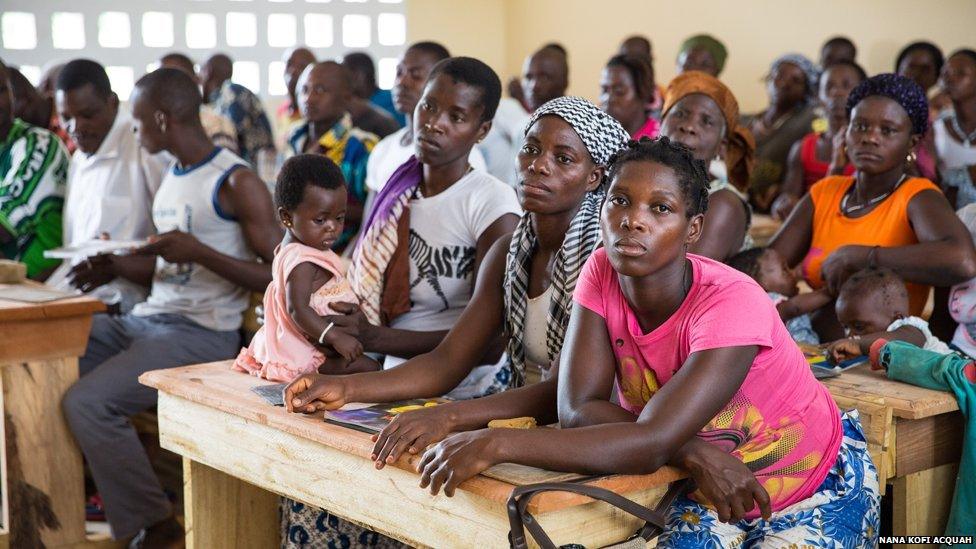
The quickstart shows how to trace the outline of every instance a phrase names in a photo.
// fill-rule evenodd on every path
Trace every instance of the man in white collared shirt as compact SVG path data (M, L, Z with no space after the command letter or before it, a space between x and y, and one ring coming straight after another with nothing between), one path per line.
M118 96L112 91L104 68L95 61L80 59L68 63L61 72L56 84L55 103L64 126L78 146L69 168L64 214L64 246L74 246L93 239L106 237L121 241L142 240L155 232L151 212L152 201L170 159L164 155L151 155L139 146L130 114L119 106ZM146 289L118 277L92 294L110 303L118 303L123 313L146 298ZM70 262L65 262L52 279L66 288L70 281ZM77 257L74 263L85 260Z

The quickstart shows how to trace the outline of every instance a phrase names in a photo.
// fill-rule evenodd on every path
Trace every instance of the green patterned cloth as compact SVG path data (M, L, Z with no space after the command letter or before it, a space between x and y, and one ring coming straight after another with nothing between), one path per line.
M56 135L45 129L34 126L15 118L12 128L0 146L0 227L13 238L0 246L3 257L19 260L27 265L28 276L33 276L57 265L59 260L44 259L43 252L62 245L62 215L69 158L66 150Z

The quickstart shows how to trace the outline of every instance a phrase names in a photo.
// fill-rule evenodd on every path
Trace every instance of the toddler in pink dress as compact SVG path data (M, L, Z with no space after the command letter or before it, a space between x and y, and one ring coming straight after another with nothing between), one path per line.
M264 323L247 348L242 349L232 368L274 381L289 382L303 374L315 372L328 356L341 356L350 363L362 354L362 346L356 339L322 317L337 313L330 306L336 302L359 303L346 277L344 261L330 249L342 233L346 204L346 189L341 172L334 163L321 155L299 155L288 160L282 168L275 189L275 198L280 218L288 231L276 251L272 266L272 280L264 295Z

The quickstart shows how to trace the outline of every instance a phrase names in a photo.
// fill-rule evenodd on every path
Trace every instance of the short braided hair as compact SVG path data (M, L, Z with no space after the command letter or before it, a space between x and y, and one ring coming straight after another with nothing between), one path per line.
M650 161L660 163L673 169L678 177L685 200L687 218L706 213L708 207L709 179L706 165L703 161L695 159L690 149L664 136L653 140L643 136L640 141L629 140L623 149L611 156L609 167L608 179L611 183L625 163L639 161Z

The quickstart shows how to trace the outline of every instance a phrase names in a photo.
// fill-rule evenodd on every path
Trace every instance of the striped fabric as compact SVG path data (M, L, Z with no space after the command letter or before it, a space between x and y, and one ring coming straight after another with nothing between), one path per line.
M601 241L599 222L605 190L602 182L598 189L587 194L570 225L554 263L551 283L553 290L547 320L546 334L548 357L551 365L561 350L572 307L572 299L580 269ZM509 338L507 351L512 367L510 386L524 385L525 359L524 339L531 259L537 245L537 240L529 213L525 214L513 233L507 260L504 285L505 329ZM588 100L579 97L563 96L539 106L524 129L527 135L535 122L544 116L557 116L569 124L580 138L596 166L606 166L613 154L622 148L628 139L628 134L617 121Z
M396 170L374 201L374 207L364 226L363 235L357 245L352 257L352 265L347 274L350 283L360 302L361 309L369 321L375 325L381 325L381 299L385 284L384 275L398 244L398 223L410 199L422 178L422 165L412 156Z
M600 212L604 194L601 189L587 194L571 223L554 263L551 282L553 290L547 321L546 339L549 362L555 360L561 350L572 307L572 298L578 277L583 265L601 240L599 222ZM504 286L505 330L509 338L507 350L512 366L511 386L520 386L524 383L525 361L524 339L526 314L528 298L529 273L532 257L537 241L530 214L525 214L521 219L513 234L507 258Z

